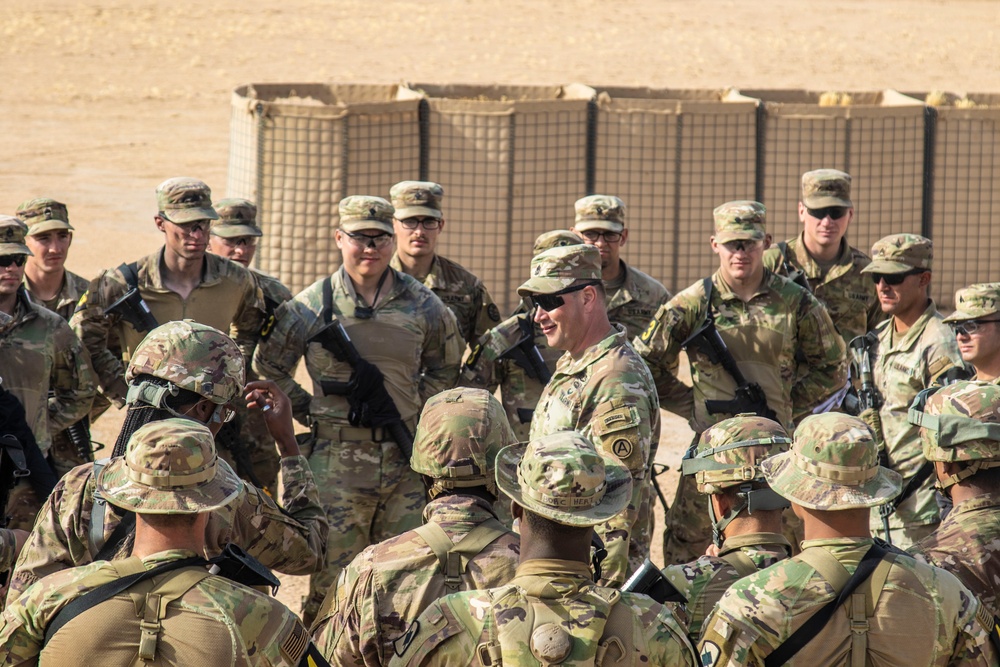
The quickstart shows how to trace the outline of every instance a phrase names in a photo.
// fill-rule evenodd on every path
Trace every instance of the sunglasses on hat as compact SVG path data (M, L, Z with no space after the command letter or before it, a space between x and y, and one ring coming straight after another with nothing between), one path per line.
M874 284L878 285L883 279L885 283L890 286L898 286L909 276L924 273L925 269L913 269L903 273L888 274L878 273L872 273L871 277Z
M809 215L819 220L829 217L833 220L836 220L844 217L848 211L848 207L840 206L832 206L828 207L814 209L806 207L806 209Z
M567 288L555 293L549 294L533 294L528 298L534 305L543 310L548 312L556 309L564 305L566 301L561 297L563 295L579 291L589 286L598 284L592 280L584 283Z
M8 255L0 256L0 267L5 268L13 264L21 268L26 262L27 256L23 254L18 254L16 255Z

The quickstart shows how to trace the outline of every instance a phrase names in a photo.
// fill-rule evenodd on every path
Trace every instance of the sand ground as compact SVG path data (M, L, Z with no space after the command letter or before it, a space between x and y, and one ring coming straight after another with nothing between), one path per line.
M711 89L727 87L862 91L892 88L905 91L1000 92L1000 2L993 0L845 0L827 5L798 1L562 0L380 0L287 0L282 3L224 0L209 3L128 1L5 0L0 8L0 212L12 213L20 201L49 195L67 203L76 232L68 267L84 276L150 252L162 243L153 225L155 185L170 176L189 175L208 181L219 198L225 194L230 93L239 84L254 82L405 82L532 84L582 83L605 85ZM659 459L675 468L691 434L682 420L666 415ZM97 438L112 443L121 417L111 413L96 425ZM287 577L280 596L297 611L303 580ZM676 478L668 473L663 483L669 498Z

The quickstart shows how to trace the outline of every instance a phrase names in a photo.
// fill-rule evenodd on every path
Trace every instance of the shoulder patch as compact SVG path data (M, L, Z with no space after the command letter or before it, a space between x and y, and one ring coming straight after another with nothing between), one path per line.
M657 315L652 318L643 332L640 336L640 340L644 343L648 344L661 326L661 319L658 311Z
M403 635L395 640L393 644L395 655L399 657L403 655L418 633L420 628L419 620L413 620Z
M623 459L630 457L633 451L633 446L631 441L625 438L615 439L612 445L611 450L618 458Z
M495 303L490 303L487 307L487 315L493 322L498 323L500 322L500 313L498 308Z
M717 662L721 652L717 644L711 641L707 641L701 646L699 658L703 667L713 667Z
M86 309L89 293L89 289L81 296L75 308L75 313Z
M291 664L297 664L305 653L310 641L309 635L300 623L295 623L292 629L281 642L280 649L282 653L288 658Z

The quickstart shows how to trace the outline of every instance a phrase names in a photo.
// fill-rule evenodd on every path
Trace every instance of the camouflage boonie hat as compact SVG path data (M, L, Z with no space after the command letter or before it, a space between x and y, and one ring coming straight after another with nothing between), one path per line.
M600 252L596 246L582 244L551 248L542 252L532 258L530 266L530 278L517 289L518 296L527 296L538 293L544 294L558 292L572 285L579 280L598 282L602 280Z
M933 256L933 249L931 240L919 235L911 234L896 234L882 238L872 246L872 261L869 265L862 269L862 273L879 273L884 274L903 273L916 269L930 270Z
M215 205L215 209L219 217L211 226L211 234L224 238L250 237L259 237L263 235L256 221L257 213L257 207L251 200L235 198L219 200Z
M925 458L931 461L971 461L994 460L1000 467L1000 386L985 382L961 381L943 387L926 398L926 403L921 411L919 399L911 406L908 417L909 423L920 426L919 433Z
M484 389L456 388L438 394L430 398L423 408L415 435L410 465L415 472L435 479L435 486L446 489L480 486L488 486L495 492L495 462L499 450L516 442L504 409L494 396Z
M5 215L0 215L0 256L21 254L30 256L34 255L25 243L25 239L28 229L26 225L17 217Z
M584 239L575 233L569 230L553 230L555 231L545 232L536 238L531 255L535 256L542 252L553 248L574 245L581 245L585 243Z
M364 230L378 230L390 234L394 234L393 222L394 210L389 202L379 197L371 196L350 196L341 200L339 204L340 227L343 231L352 233Z
M19 204L15 215L28 225L28 236L56 230L66 230L70 231L74 229L68 222L68 211L66 205L50 198L36 198Z
M816 209L834 206L853 207L851 199L851 176L845 172L833 169L819 169L804 173L801 180L801 201L807 208Z
M614 196L600 195L592 195L575 201L575 229L582 231L598 229L616 232L622 232L625 227L625 203L619 198Z
M576 431L562 431L504 448L498 455L496 475L499 488L521 506L537 514L561 524L575 526L593 526L608 520L623 511L630 500L632 483L629 471L616 457L599 452L590 440Z
M142 340L133 353L125 375L126 380L130 385L138 375L147 374L169 381L180 388L191 391L218 404L225 404L238 397L245 383L244 358L238 346L229 336L209 326L197 323L191 320L169 322L154 329Z
M764 460L761 465L767 481L775 492L806 508L828 511L871 507L886 503L900 493L901 479L899 473L879 465L877 457L877 447L871 432L865 422L855 417L838 413L825 413L807 416L796 429L791 450Z
M738 240L749 240L760 241L766 239L766 208L758 202L749 200L741 200L724 203L713 210L715 226L714 240L720 244Z
M399 220L412 217L425 216L439 219L443 218L441 203L444 194L442 186L436 183L419 181L403 181L393 186L390 191L391 203L395 210L394 217Z
M243 487L242 482L226 462L217 456L214 437L206 426L192 419L170 418L151 422L137 429L129 440L125 456L113 458L103 469L96 482L98 491L112 504L141 514L195 514L220 509L233 500Z
M718 423L704 431L690 458L686 457L682 463L682 474L694 476L698 491L704 494L719 494L726 488L763 478L760 462L770 456L787 451L792 441L783 427L775 421L760 416L737 416Z
M945 322L963 321L982 318L1000 313L1000 282L975 284L965 287L956 291L955 299L956 309L953 313L944 318Z
M219 217L212 205L210 188L203 182L194 178L182 177L177 177L166 180L158 186L156 192L158 209L162 217L176 224L184 224L202 220L215 220Z

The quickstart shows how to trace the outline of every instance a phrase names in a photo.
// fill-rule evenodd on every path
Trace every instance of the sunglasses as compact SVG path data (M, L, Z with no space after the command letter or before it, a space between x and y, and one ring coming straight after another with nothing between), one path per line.
M743 240L737 240L726 242L722 244L730 253L750 251L756 250L762 243L762 241L745 239Z
M528 299L537 307L547 312L554 310L564 305L565 301L562 296L563 295L579 291L587 287L598 284L592 281L570 287L555 293L549 294L532 294Z
M172 224L180 228L183 234L188 235L192 235L200 232L203 233L209 231L212 223L212 221L207 219L194 221L185 223L180 223L170 220L161 214L161 216Z
M8 267L12 264L21 267L25 265L27 259L27 255L20 254L18 255L8 255L0 256L0 267L4 268Z
M829 217L833 220L836 220L844 217L848 211L848 207L840 206L829 206L831 207L817 208L819 209L806 208L809 215L819 220Z
M358 232L353 233L344 231L344 233L352 242L357 248L365 248L382 249L389 245L393 240L393 236L385 233L374 235L368 235Z
M898 286L908 277L912 275L916 275L926 272L922 269L915 269L902 273L891 274L873 273L871 275L872 280L875 285L877 285L883 280L888 286Z
M604 241L610 244L617 243L621 240L622 236L621 232L588 230L586 231L580 232L584 239L592 243L595 243L603 237Z
M439 228L442 220L428 217L426 218L410 218L399 220L400 223L403 228L409 230L414 230L422 225L425 230L435 230Z
M970 335L976 333L984 324L1000 322L1000 320L994 320L969 320L949 323L955 334L963 334Z
M251 247L256 247L258 243L258 237L251 236L233 237L220 237L216 235L226 247L238 247L242 246Z

